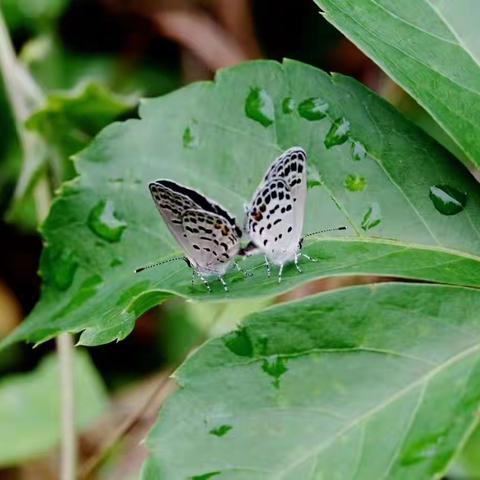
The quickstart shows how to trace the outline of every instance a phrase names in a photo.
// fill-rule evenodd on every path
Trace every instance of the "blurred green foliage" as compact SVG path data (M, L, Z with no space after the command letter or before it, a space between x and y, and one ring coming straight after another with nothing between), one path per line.
M50 355L44 359L33 372L6 376L0 381L0 450L0 466L13 465L42 454L57 444L60 438L60 400L59 367L56 355ZM80 430L86 427L104 411L107 403L106 392L101 379L86 352L81 350L75 350L76 427Z

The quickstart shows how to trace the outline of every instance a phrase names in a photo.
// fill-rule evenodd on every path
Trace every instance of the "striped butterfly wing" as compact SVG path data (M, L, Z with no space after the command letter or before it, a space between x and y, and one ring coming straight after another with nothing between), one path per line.
M224 272L226 267L235 257L238 253L240 246L241 231L233 226L222 216L202 210L190 209L185 211L182 217L182 221L187 242L187 255L204 271L211 271L212 274L220 274Z
M210 230L209 222L221 223L230 232L229 236L235 238L238 243L242 233L236 224L234 218L220 206L198 192L169 180L158 180L149 184L151 195L158 210L169 230L191 260L198 264L197 259L203 265L209 264L212 269L214 265L223 263L224 256L219 255L223 262L215 260L214 255L207 255L207 250L202 250L202 255L193 245L204 248L210 248L206 245L202 245L209 234L199 228L200 225L204 230ZM199 233L205 238L201 239L195 235ZM199 222L198 227L193 222ZM229 243L229 252L231 247Z

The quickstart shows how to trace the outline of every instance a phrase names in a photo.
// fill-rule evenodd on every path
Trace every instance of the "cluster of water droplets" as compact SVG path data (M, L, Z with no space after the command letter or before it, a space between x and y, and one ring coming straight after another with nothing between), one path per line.
M326 150L343 144L349 141L351 146L350 152L352 160L358 162L364 160L368 154L365 144L351 137L351 126L349 120L344 117L334 118L323 142ZM266 127L270 127L275 121L275 107L272 98L265 89L258 87L252 87L245 101L245 114L251 119ZM448 185L433 185L428 192L429 197L436 210L443 215L454 215L460 213L465 207L467 199L466 193ZM293 97L289 96L283 99L281 105L281 113L289 115L297 111L299 116L310 122L318 121L327 117L329 112L329 104L322 97L310 97L298 102ZM380 206L376 201L368 206L363 216L361 228L366 231L376 227L381 223L382 219ZM346 176L343 183L344 188L350 192L362 192L368 187L366 178L356 173L351 173ZM318 175L313 175L313 169L308 170L308 187L312 188L321 185L321 180Z

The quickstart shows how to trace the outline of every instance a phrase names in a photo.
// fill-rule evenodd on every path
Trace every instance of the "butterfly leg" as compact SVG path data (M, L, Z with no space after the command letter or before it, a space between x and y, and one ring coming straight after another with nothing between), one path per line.
M294 263L296 268L299 273L302 273L302 271L298 264L299 259L301 255L300 253L297 253L294 258Z
M219 276L218 278L221 284L223 285L225 292L228 292L229 289L222 276Z
M196 272L196 273L201 281L203 282L209 293L211 293L211 289L209 284L208 282L200 273Z
M301 251L302 250L304 238L302 238L299 243L298 246L297 252L297 256L302 256L312 262L317 262L318 260L311 257Z
M278 276L278 283L281 283L282 278L282 274L284 265L282 264L279 269Z
M307 255L308 254L301 253L301 256L305 257L307 259L312 262L317 262L318 260Z
M267 256L264 256L266 268L267 268L267 276L270 277L271 277L271 269L270 264L268 260Z
M245 279L246 278L253 275L251 274L253 273L248 272L241 268L239 264L235 261L234 260L234 264L238 272L242 273Z

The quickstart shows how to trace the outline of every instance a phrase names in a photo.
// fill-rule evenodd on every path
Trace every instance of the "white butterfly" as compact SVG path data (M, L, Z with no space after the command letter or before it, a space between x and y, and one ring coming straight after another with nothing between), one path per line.
M148 184L154 202L169 230L185 252L185 259L194 272L204 283L210 292L207 278L214 276L218 278L227 292L228 288L222 278L235 260L240 248L241 229L236 225L235 218L219 205L196 191L169 180L158 180ZM137 272L156 264L137 269Z
M304 221L307 186L307 154L301 147L292 147L286 151L272 163L253 197L251 204L246 210L246 230L251 240L250 244L241 251L244 256L260 252L264 253L268 273L270 277L270 263L279 266L279 283L284 265L293 261L298 271L301 272L298 262L300 254L313 261L309 256L301 253L303 225Z

